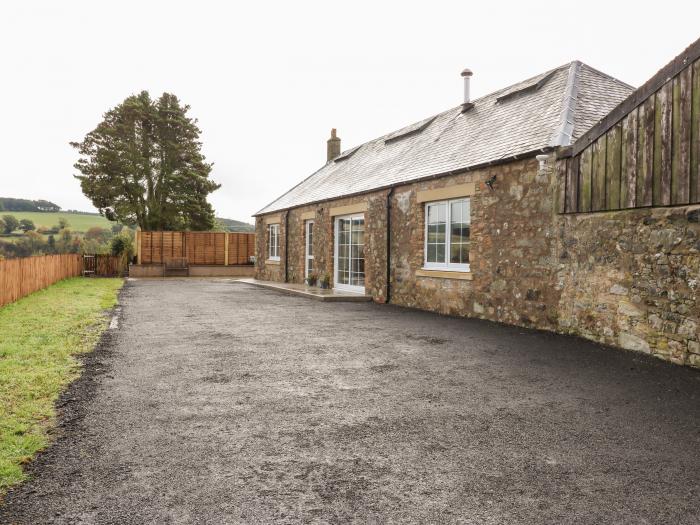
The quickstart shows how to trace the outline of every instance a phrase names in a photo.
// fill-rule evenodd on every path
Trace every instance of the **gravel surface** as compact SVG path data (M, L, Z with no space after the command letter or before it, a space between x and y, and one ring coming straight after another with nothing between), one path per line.
M466 524L561 523L697 524L700 520L700 374L696 371L574 338L387 306L359 303L321 303L222 279L129 280L121 295L121 311L96 352L87 358L85 374L63 397L55 444L30 465L32 480L10 493L0 513L0 523L36 524L47 523L348 523L461 523Z

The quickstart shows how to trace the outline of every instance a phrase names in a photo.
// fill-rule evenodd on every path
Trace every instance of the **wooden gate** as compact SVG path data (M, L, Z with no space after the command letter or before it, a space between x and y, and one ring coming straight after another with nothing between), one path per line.
M123 275L124 271L123 259L117 256L96 254L83 254L83 276L115 277Z

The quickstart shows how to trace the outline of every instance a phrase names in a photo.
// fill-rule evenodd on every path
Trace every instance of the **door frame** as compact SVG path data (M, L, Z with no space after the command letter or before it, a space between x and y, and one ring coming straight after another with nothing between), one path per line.
M366 281L364 286L360 286L338 283L338 263L339 233L339 221L342 219L362 219L365 229L365 236L366 234L366 226L365 213L363 212L337 216L333 217L334 225L333 251L334 255L333 270L333 285L336 290L361 294L366 294Z
M305 220L304 229L305 234L304 237L304 243L305 247L304 258L304 279L308 278L309 274L309 259L314 260L315 258L313 254L309 255L309 248L313 248L312 243L310 247L309 238L309 226L313 226L315 221L313 219Z

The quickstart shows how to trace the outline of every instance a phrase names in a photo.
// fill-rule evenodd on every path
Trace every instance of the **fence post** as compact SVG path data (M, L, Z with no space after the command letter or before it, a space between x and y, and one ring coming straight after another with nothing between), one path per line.
M225 234L224 241L224 265L228 267L229 261L229 233L225 231L224 236Z
M136 250L136 264L141 264L141 228L137 227L135 234Z

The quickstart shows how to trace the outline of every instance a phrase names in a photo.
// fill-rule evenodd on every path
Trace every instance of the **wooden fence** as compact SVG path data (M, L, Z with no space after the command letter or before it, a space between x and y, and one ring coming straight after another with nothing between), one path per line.
M92 255L86 253L83 257L83 275L88 276L111 277L116 277L125 275L128 262L126 258L117 256L100 254Z
M699 39L631 95L569 148L558 162L559 194L559 213L569 213L603 211L654 206L682 205L700 202L700 41Z
M83 256L79 254L60 254L12 259L6 260L0 260L0 306L13 302L23 297L48 286L60 280L70 277L80 276L83 269Z
M199 232L147 231L137 231L137 258L138 264L163 264L167 258L186 258L189 265L247 265L252 264L250 259L255 253L255 233Z

